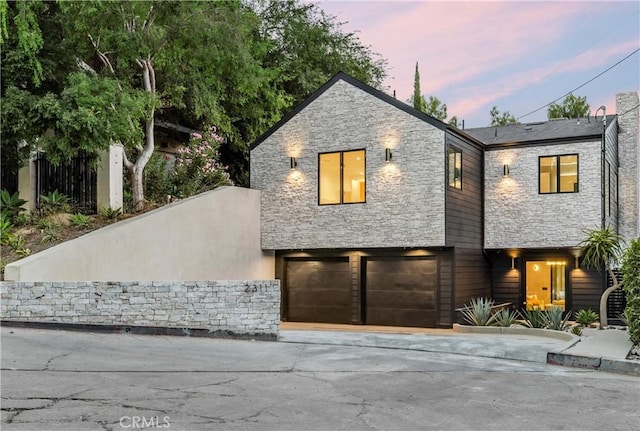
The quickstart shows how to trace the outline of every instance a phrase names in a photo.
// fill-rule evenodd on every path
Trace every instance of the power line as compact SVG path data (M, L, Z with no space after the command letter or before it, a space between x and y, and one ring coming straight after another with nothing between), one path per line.
M577 87L560 97L550 102L545 105L530 112L517 118L518 121L523 118L539 111L564 98L575 91L583 87L596 79L615 67L629 58L638 52L640 48L638 48L624 58L619 61L605 70L584 83Z

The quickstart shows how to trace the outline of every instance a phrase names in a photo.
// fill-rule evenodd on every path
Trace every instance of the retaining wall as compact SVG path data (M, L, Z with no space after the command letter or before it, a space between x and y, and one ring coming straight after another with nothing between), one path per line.
M180 328L184 334L194 330L212 334L256 336L263 338L277 338L280 320L280 280L224 281L163 281L139 282L0 282L1 301L0 314L5 323L15 324L21 322L46 323L54 322L70 324L129 326L153 328Z

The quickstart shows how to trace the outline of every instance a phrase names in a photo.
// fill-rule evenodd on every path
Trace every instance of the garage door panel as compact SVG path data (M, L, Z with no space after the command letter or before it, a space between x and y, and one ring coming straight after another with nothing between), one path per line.
M411 309L411 308L430 309L435 309L436 296L436 292L413 292L393 291L395 292L385 291L367 290L367 294L366 299L368 307L384 307L391 303L396 307Z
M437 263L436 258L392 257L383 258L368 258L365 263L365 319L367 324L408 326L435 327L437 318Z
M293 260L287 261L286 278L288 320L293 321L331 323L351 323L351 274L348 259L342 258L326 258L328 259L306 260L299 261Z

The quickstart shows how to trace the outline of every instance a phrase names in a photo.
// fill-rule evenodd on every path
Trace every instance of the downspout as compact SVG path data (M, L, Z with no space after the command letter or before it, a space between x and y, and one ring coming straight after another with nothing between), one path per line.
M602 122L603 126L602 130L601 149L601 229L605 229L606 225L605 190L605 171L606 149L606 107L602 105L599 109L603 109L603 117Z

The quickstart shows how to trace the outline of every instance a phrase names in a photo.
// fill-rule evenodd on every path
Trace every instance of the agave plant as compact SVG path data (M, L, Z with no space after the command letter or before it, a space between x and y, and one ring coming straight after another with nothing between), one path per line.
M530 328L546 328L548 324L548 320L546 314L546 312L537 308L529 310L524 310L522 317L524 318L524 325Z
M521 317L520 313L516 310L512 310L508 308L503 308L499 310L494 314L495 320L495 325L501 327L509 327L516 323Z
M493 301L487 298L475 298L471 300L470 304L461 309L463 319L471 325L476 326L490 326L494 324L496 318L492 311Z
M581 308L576 314L576 322L585 327L587 327L594 323L598 321L599 317L597 313L590 309L586 310Z
M564 318L563 315L563 310L559 307L552 307L545 311L545 317L547 321L546 327L551 330L564 331L569 328L568 322L571 312L568 312Z

